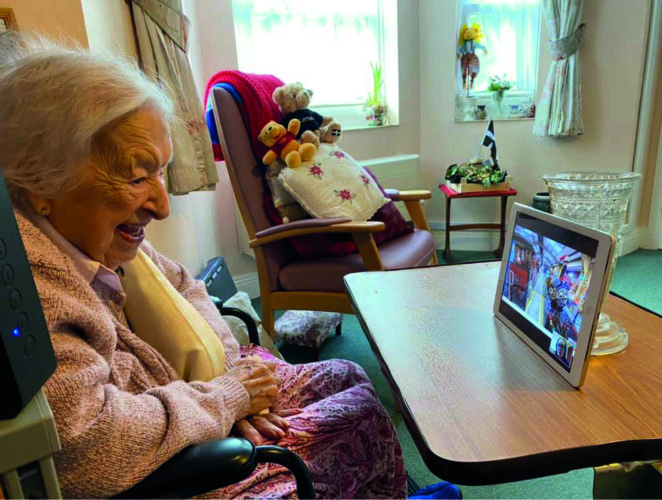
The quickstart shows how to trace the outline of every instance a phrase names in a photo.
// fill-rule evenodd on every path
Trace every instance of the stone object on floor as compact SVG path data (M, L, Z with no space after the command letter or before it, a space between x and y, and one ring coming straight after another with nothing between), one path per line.
M313 361L319 360L319 349L323 342L335 331L336 335L340 335L342 324L342 314L338 313L315 311L288 310L275 322L275 340L288 344L310 347L313 351Z

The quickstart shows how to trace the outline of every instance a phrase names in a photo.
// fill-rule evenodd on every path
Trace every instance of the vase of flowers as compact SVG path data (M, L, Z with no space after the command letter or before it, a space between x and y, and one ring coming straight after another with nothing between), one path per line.
M382 126L387 123L388 115L388 107L386 103L385 88L383 77L383 71L380 63L371 64L372 76L372 88L367 98L363 108L365 112L365 116L370 126Z
M502 102L506 91L512 88L513 84L511 81L507 80L505 74L502 76L495 75L489 78L488 92L492 92L492 97L496 104L497 114L499 117L503 116Z

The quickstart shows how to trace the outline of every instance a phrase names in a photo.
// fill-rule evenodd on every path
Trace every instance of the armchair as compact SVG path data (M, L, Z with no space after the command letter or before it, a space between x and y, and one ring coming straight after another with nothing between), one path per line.
M274 337L274 311L290 309L353 313L344 285L343 276L354 272L426 266L437 263L435 247L420 201L431 197L430 191L387 192L391 199L404 202L410 213L415 229L413 233L385 243L377 247L372 234L385 228L382 222L353 222L346 219L313 219L297 221L272 227L263 210L263 203L266 186L248 136L246 124L233 97L224 87L214 87L210 95L222 150L236 200L250 239L250 245L255 252L261 298L263 326ZM292 250L286 239L310 233L351 233L359 253L346 256L302 259Z

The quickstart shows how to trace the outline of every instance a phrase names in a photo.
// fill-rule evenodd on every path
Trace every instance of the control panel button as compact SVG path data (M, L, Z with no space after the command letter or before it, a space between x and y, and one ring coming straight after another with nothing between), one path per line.
M16 310L20 307L22 298L20 293L18 289L14 289L10 292L9 297L9 304L11 308L11 309Z
M37 348L35 336L30 335L26 337L25 336L24 345L24 351L27 356L33 356L36 351L36 346Z
M17 320L17 325L20 330L24 332L28 330L29 324L29 319L26 313L20 313Z
M5 285L10 285L13 283L14 279L14 271L10 264L5 264L0 272L1 277L2 281Z
M5 243L1 238L0 240L0 260L4 260L6 258L7 252L7 248Z

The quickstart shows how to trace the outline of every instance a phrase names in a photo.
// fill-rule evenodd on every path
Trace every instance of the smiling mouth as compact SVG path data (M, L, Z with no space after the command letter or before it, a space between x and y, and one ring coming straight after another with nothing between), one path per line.
M125 240L132 243L137 243L142 242L145 236L145 230L144 225L137 225L121 224L116 227L116 229L119 235Z

